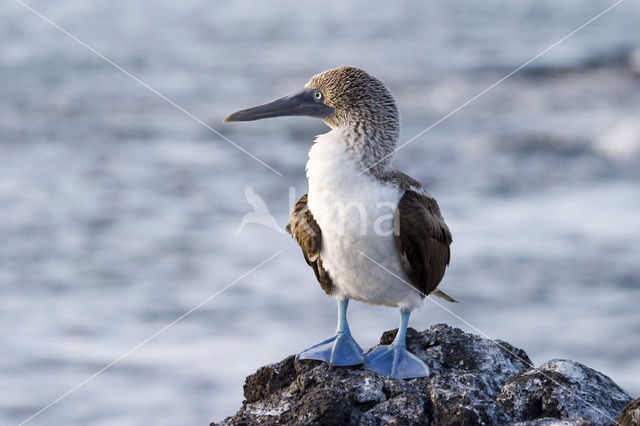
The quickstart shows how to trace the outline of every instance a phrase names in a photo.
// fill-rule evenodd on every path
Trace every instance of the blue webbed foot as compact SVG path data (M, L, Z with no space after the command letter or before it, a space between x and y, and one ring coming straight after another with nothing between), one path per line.
M299 353L296 358L299 359L309 359L325 361L331 366L352 366L364 363L364 356L363 351L353 338L349 332L339 331L336 335L309 348Z
M365 356L365 368L383 375L396 379L404 379L420 377L428 377L430 373L427 365L419 358L407 350L404 345L394 344L389 345L380 345L376 347Z

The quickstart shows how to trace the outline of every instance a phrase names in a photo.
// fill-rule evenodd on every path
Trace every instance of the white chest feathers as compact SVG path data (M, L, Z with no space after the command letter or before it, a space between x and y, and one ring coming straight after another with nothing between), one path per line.
M321 255L324 267L333 281L333 294L339 298L352 298L366 303L412 309L420 305L422 300L420 294L406 283L407 278L401 266L393 232L393 218L403 192L394 185L384 184L367 173L361 173L363 168L355 158L352 149L345 143L345 139L352 136L340 130L334 130L328 133L318 136L310 151L307 166L307 175L309 183L308 206L322 233L322 244Z

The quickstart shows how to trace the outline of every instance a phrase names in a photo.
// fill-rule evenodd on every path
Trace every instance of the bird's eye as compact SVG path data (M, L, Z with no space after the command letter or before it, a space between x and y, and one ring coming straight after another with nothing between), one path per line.
M321 91L317 90L313 92L313 96L316 101L318 101L322 100L323 96Z

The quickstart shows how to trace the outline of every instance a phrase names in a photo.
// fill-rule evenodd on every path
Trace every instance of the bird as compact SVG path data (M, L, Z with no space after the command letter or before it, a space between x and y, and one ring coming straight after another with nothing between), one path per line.
M393 167L391 161L397 147L400 131L400 118L395 100L389 89L379 80L360 68L349 66L342 66L314 75L302 89L268 103L235 112L226 118L225 122L249 121L282 116L307 116L321 119L330 128L329 132L317 136L309 151L306 169L308 192L299 199L292 209L286 229L297 242L307 263L313 270L321 288L338 301L338 325L333 336L298 353L297 358L321 360L333 367L362 365L367 369L395 379L405 379L429 376L429 369L425 362L406 349L406 332L411 312L421 306L425 297L431 294L456 302L437 288L450 261L451 233L444 220L436 200L427 193L419 182ZM350 300L397 308L400 312L400 324L393 342L388 345L378 345L366 354L352 336L347 319L347 309Z
M249 205L251 205L254 211L248 213L242 218L241 223L235 234L238 235L246 224L251 223L259 224L275 230L280 233L285 234L269 210L264 201L250 186L246 186L244 191L246 200Z

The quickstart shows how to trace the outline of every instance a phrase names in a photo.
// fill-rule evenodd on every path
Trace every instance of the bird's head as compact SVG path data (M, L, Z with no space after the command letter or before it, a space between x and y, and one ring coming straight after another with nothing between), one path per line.
M314 75L302 90L262 105L236 112L226 118L224 122L237 121L248 121L281 116L307 116L320 118L333 129L340 128L354 129L372 136L395 140L399 132L399 116L394 98L382 82L359 68L344 66Z

